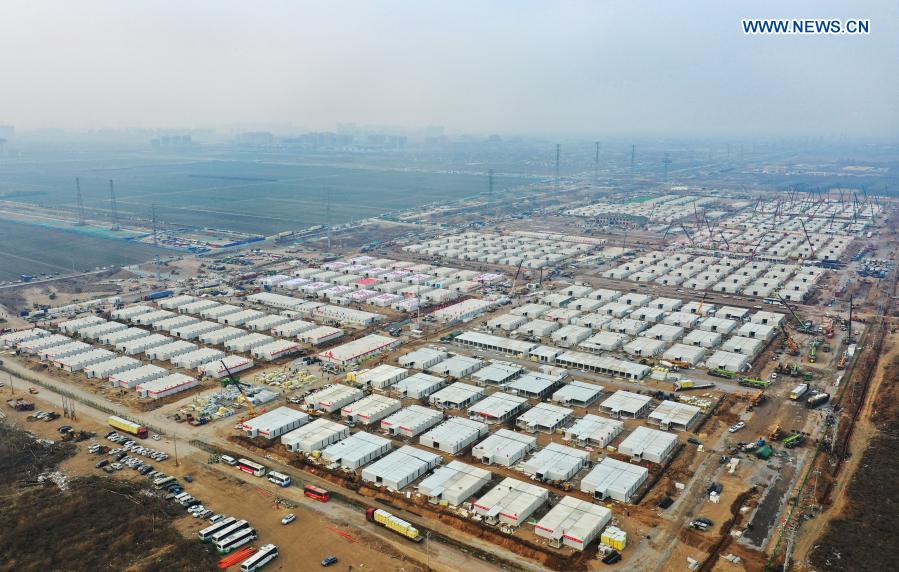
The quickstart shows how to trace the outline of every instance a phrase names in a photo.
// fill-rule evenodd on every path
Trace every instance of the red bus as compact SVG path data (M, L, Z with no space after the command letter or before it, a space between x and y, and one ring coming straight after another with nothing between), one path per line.
M306 485L304 488L304 495L306 496L322 502L328 502L330 498L330 492L321 488L317 487L313 485Z

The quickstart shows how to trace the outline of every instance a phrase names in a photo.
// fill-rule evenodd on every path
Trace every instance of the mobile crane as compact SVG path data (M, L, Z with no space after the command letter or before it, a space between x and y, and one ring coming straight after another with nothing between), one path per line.
M227 374L222 380L221 384L224 389L230 385L235 386L244 398L244 399L247 404L249 413L254 418L257 414L255 407L245 389L250 385L240 381L239 377L234 375L223 361L220 362Z

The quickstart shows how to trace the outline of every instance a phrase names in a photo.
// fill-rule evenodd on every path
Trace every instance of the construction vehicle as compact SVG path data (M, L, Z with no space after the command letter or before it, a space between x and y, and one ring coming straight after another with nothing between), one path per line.
M783 374L791 376L796 377L803 375L803 371L796 363L788 364L779 363L775 371L780 374Z
M828 402L831 396L827 393L821 392L822 393L817 393L809 397L806 401L806 408L812 409L824 404Z
M227 374L221 381L222 388L225 388L230 385L235 386L244 398L247 405L251 417L255 417L257 414L255 407L250 397L246 392L246 389L251 385L241 382L239 377L234 375L222 359L221 363ZM200 423L206 423L204 421Z
M789 448L794 448L801 445L805 440L805 436L800 433L793 433L784 439L783 442L784 447Z
M739 380L739 385L747 387L750 387L762 390L766 389L770 386L771 382L766 380L744 377Z
M783 432L782 428L779 424L772 427L769 433L769 441L777 441L783 436Z
M798 386L792 390L789 396L790 400L798 400L809 391L809 386L806 382Z
M838 362L837 367L839 369L844 369L846 365L847 360L847 356L846 353L843 353L840 358Z
M739 373L724 369L720 368L716 368L708 370L708 374L712 376L725 378L729 379L733 379L739 376Z
M757 392L750 397L750 407L755 407L762 404L766 398L763 390L759 389Z
M780 325L784 335L784 342L788 348L791 355L796 356L800 355L799 345L793 339L788 332L788 331L782 322Z
M683 391L710 388L716 385L713 383L699 383L689 380L683 380L679 381L674 381L674 391Z
M515 294L515 290L519 276L520 275L523 262L523 259L518 265L517 269L512 282L509 292L509 297L514 297Z
M778 291L775 291L776 296L792 315L796 322L796 330L801 333L810 334L816 334L812 321L805 321L797 314L793 308L781 295Z
M7 405L17 411L33 411L35 408L35 403L27 401L21 398L17 398L19 399L7 400Z
M421 542L422 536L418 530L408 522L395 516L388 512L381 509L370 507L366 509L365 516L367 521L376 523L397 533L415 542Z
M808 359L810 363L816 363L816 358L817 350L819 343L819 339L813 339L810 345L810 350L808 355Z
M141 438L145 438L148 436L148 432L147 428L139 424L117 416L110 416L107 421L109 425L121 431Z

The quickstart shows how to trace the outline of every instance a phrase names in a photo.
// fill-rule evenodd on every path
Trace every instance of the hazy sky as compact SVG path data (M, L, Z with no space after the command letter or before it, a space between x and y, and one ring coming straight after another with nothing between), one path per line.
M753 135L807 134L893 136L899 133L899 5L895 0L744 0L442 1L243 1L2 0L0 11L0 121L25 129L41 127L213 127L333 129L337 121L405 126L440 124L456 131L513 133L562 132L576 134ZM742 18L871 18L870 36L745 36L739 25Z

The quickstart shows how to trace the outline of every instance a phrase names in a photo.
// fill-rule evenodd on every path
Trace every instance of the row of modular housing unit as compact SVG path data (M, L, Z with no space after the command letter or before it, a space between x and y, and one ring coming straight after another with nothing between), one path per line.
M197 299L191 296L184 295L160 302L179 313L166 309L156 310L146 305L131 306L115 311L112 316L156 329L168 331L182 340L198 340L211 345L219 345L228 350L252 354L254 358L269 361L299 353L302 347L294 341L276 338L260 332L266 331L276 333L277 329L291 322L290 317L267 314L205 299ZM311 325L304 330L312 330L315 326ZM199 318L188 314L197 314Z
M392 451L391 440L363 431L350 435L348 428L324 419L319 419L303 424L305 413L275 410L244 424L244 431L272 439L279 437L288 448L319 457L328 464L338 464L346 470L361 470L361 478L370 485L400 491L422 478L417 486L418 491L434 502L443 502L455 506L471 501L474 513L490 524L518 527L525 523L534 512L549 501L549 492L546 488L508 477L492 487L493 476L490 471L454 460L443 467L441 455L407 445ZM604 507L571 497L566 497L536 523L535 533L549 539L557 546L564 545L581 550L599 537L611 520L611 511ZM647 469L606 458L584 480L583 489L601 498L628 497L646 478Z

